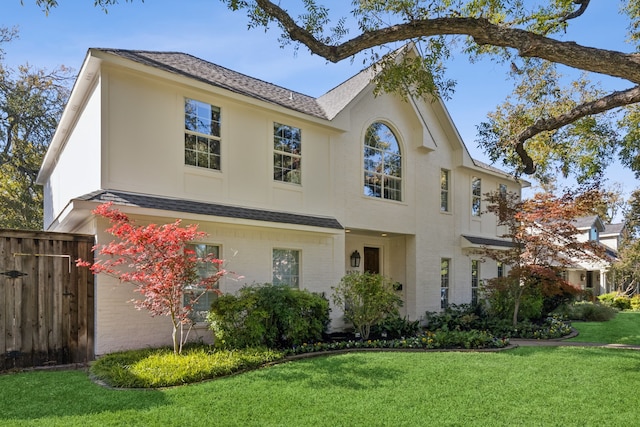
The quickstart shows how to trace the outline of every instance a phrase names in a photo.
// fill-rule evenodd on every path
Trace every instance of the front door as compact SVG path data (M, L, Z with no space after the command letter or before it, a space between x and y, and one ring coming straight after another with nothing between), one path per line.
M370 247L364 247L364 271L374 274L380 274L380 248Z

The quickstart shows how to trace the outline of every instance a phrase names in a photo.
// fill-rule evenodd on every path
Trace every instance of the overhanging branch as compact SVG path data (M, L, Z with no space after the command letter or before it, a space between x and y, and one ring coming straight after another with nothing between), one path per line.
M553 117L538 120L531 126L526 129L518 135L515 149L522 161L525 167L524 173L531 174L535 172L535 166L531 158L524 147L524 143L530 138L543 132L557 130L582 118L604 112L616 108L640 102L640 86L635 87L624 91L618 91L594 101L579 105L566 113Z

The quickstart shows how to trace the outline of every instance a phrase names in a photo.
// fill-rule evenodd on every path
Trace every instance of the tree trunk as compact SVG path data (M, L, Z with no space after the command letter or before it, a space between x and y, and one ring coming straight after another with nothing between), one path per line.
M514 298L515 299L514 304L514 309L512 321L512 325L514 329L517 327L519 310L520 303L522 294L524 289L522 285L519 285L515 295Z

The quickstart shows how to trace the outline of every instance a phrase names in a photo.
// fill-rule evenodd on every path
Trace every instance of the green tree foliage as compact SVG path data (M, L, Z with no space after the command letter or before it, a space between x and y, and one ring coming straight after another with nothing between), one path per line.
M514 328L521 317L534 318L542 314L546 297L548 305L555 300L560 302L579 292L559 276L560 270L567 267L575 260L600 261L604 255L602 247L592 241L583 242L578 239L578 231L573 222L574 219L590 212L586 200L592 199L583 193L578 197L568 193L561 197L556 197L547 193L538 193L532 199L520 200L518 194L512 193L503 194L497 191L486 194L486 199L489 203L487 210L496 215L498 226L504 230L503 238L510 240L511 246L506 249L485 248L480 251L483 255L511 267L506 277L489 280L486 289L488 298L497 314L505 317L510 315ZM520 312L523 301L525 312ZM555 307L546 307L549 311Z
M455 82L447 78L446 62L454 54L466 54L472 61L484 55L507 67L506 77L515 81L514 94L479 126L479 141L493 160L512 168L517 173L525 172L543 179L558 171L585 180L600 173L616 155L622 163L640 175L640 114L637 105L640 100L640 68L636 57L640 43L640 2L636 0L620 0L609 7L618 6L628 23L628 40L617 41L630 47L628 52L582 45L562 38L572 38L573 23L589 12L590 0L458 0L353 0L348 17L329 1L305 0L284 4L267 0L221 0L229 9L246 13L250 28L267 29L274 26L281 32L280 43L306 47L311 52L332 62L338 62L362 53L367 55L365 62L380 62L376 79L377 90L430 99L433 94L446 98L453 93ZM629 82L629 89L611 92L590 81L594 75L613 76ZM418 55L384 55L408 42L417 49ZM577 78L562 76L557 65L586 72ZM59 4L57 0L34 0L46 12ZM94 4L106 10L119 0L94 0ZM485 76L482 84L490 84L490 76Z
M42 229L42 188L34 183L48 145L55 131L58 120L62 113L68 94L67 85L71 78L69 70L63 67L51 72L35 69L26 65L13 70L3 65L4 53L1 48L1 44L10 41L17 36L17 31L0 27L0 227L5 228L30 229Z
M619 291L629 293L633 292L638 293L640 288L640 190L635 190L630 197L624 217L625 225L623 231L621 244L618 250L618 258L612 267L610 274Z
M390 316L397 316L399 308L402 302L396 291L396 283L379 274L353 272L346 275L337 286L332 288L334 292L332 296L333 303L339 307L344 307L344 318L352 324L363 339L368 339L372 327Z
M379 52L389 51L408 41L414 42L419 56L387 56L382 59L382 67L376 81L378 89L425 97L436 94L446 98L453 92L456 83L446 77L446 62L455 52L467 54L473 60L485 55L505 65L515 83L513 95L479 126L479 142L491 157L518 172L535 173L539 179L558 172L585 180L597 175L618 155L623 164L640 174L640 146L637 129L640 122L636 104L640 99L640 74L635 57L636 47L631 47L629 52L619 52L562 41L559 35L571 35L572 23L588 12L589 0L511 1L478 0L462 1L440 0L353 0L352 17L332 15L330 8L314 0L304 0L297 8L266 0L223 0L232 10L245 10L251 27L267 27L274 24L283 32L282 41L302 44L312 52L330 61L337 62L363 52L370 52L371 61L379 60ZM637 44L640 39L640 7L636 0L616 2L628 19L630 40ZM590 81L594 73L619 77L631 83L629 89L610 93ZM575 79L560 75L558 64L586 72Z
M237 296L229 294L222 295L214 301L208 319L215 336L216 346L226 348L266 347L271 348L288 348L308 342L320 341L329 323L329 302L322 295L292 288L287 285L276 285L267 284L260 286L248 286L241 288Z

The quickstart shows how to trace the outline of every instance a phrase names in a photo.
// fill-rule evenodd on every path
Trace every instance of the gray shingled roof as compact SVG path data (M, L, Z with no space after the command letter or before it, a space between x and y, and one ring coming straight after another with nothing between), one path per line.
M343 227L335 218L296 214L289 213L209 203L180 199L176 199L115 191L107 191L101 190L79 197L78 200L93 201L101 203L112 202L117 205L130 206L145 208L197 214L219 217L236 218L261 221L336 229L343 229Z
M175 52L164 52L112 49L95 49L95 50L116 55L142 64L173 73L182 75L256 99L275 104L319 118L328 119L327 115L315 98L257 79L209 62L185 53Z
M473 244L485 246L494 246L505 247L510 248L516 245L511 241L482 237L466 235L461 236L468 241Z
M621 234L624 228L625 224L624 222L620 222L622 223L609 224L605 224L605 228L604 232L601 233L601 235L617 235Z

